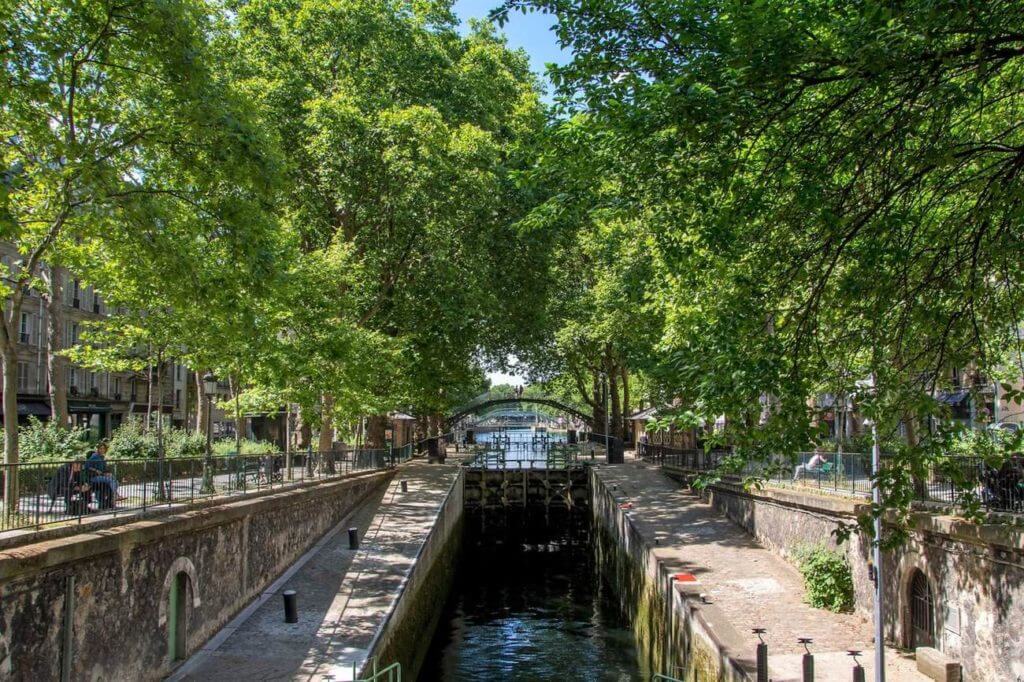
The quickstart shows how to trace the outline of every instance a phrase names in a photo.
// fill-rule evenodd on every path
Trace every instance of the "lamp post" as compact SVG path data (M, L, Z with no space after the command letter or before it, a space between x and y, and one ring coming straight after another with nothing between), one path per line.
M217 382L215 377L210 371L204 375L202 382L204 395L206 402L206 442L204 462L203 480L200 492L204 494L214 494L214 488L212 452L212 398L217 388Z
M881 456L876 417L870 420L872 442L872 501L875 512L873 523L874 540L872 546L874 589L874 600L873 619L875 653L875 682L885 682L884 603L883 605L884 591L881 539L882 541L882 523L880 509L882 501L879 476L881 464ZM871 372L868 379L856 382L858 387L866 389L869 395L876 395L877 383L875 372Z

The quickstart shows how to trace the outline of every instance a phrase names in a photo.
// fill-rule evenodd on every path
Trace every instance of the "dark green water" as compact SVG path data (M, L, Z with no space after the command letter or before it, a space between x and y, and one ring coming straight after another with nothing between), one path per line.
M632 635L616 596L598 573L592 542L589 510L549 515L519 511L487 514L485 523L479 515L467 515L463 552L450 598L446 605L419 679L455 681L510 680L643 680Z

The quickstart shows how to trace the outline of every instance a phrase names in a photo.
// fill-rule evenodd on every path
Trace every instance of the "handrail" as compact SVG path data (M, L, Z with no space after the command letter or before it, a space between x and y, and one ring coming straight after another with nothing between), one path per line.
M384 680L388 682L401 682L401 663L397 661L378 671L375 657L372 661L373 670L370 677L358 677L358 673L356 670L357 663L353 663L353 679L357 682L380 682Z

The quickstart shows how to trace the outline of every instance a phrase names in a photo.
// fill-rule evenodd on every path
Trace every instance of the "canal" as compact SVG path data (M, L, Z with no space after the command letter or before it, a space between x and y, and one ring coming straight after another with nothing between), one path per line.
M589 508L550 509L528 508L466 512L462 551L450 594L418 679L454 681L487 680L643 680L633 635L618 599L602 575L595 553L593 520ZM507 431L502 435L521 445L508 448L509 458L517 451L527 458L535 434L529 430Z

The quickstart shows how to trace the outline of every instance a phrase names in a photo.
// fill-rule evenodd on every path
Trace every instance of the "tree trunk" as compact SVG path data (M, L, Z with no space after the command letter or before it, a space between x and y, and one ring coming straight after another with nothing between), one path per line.
M606 429L606 412L605 408L606 402L604 394L604 386L600 374L595 371L592 376L593 392L593 419L592 428L593 432L603 434Z
M229 387L232 393L234 401L234 415L235 429L236 453L241 455L241 445L243 424L243 420L240 409L239 397L240 389L237 382L233 376L229 376Z
M326 452L332 450L333 444L333 395L325 393L322 397L321 410L321 422L319 436L318 449L322 452Z
M295 429L294 434L296 450L304 450L308 448L311 442L311 429L306 417L306 412L301 403L297 403L295 409Z
M622 384L622 420L624 439L629 436L630 428L630 418L631 414L630 405L630 399L629 376L628 370L624 365L620 369Z
M0 367L3 373L3 409L4 431L4 463L8 465L17 465L19 461L18 440L17 362L17 348L15 339L5 338L0 346ZM3 489L5 516L9 521L17 516L19 504L18 470L17 466L9 466L5 472Z
M48 389L51 407L51 423L63 428L68 426L68 417L66 373L67 360L60 353L64 348L63 276L62 268L53 267L43 271L47 286L45 297L45 304L47 316L47 367Z
M147 397L146 422L144 432L148 432L151 427L152 421L153 393L153 363L150 361L147 368ZM150 353L152 350L150 347Z
M166 458L165 453L163 433L163 403L162 380L162 353L157 353L156 375L157 395L157 423L156 427L157 435L157 452L161 474L159 484L158 495L158 499L167 499L167 492L165 488L165 482L163 474L166 470L164 467ZM150 365L151 377L152 375L152 365ZM152 384L149 392L152 394Z
M197 370L195 373L195 378L197 398L195 429L196 434L205 435L207 419L207 411L209 408L209 402L205 397L201 372Z
M367 428L367 447L371 449L378 449L386 446L386 432L388 421L387 415L374 415L369 418Z
M608 380L608 386L611 402L611 435L622 440L623 435L622 430L622 416L621 403L618 388L618 373L612 363L609 363Z

